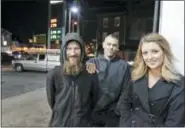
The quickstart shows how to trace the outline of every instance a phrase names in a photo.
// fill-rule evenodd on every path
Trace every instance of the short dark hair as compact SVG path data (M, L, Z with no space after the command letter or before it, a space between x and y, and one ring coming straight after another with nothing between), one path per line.
M110 37L114 38L118 40L118 36L120 36L118 34L114 32L115 33L113 33L108 36L112 36Z
M109 37L116 39L118 42L118 34L114 33L110 34L109 35L105 37L104 42L106 38Z

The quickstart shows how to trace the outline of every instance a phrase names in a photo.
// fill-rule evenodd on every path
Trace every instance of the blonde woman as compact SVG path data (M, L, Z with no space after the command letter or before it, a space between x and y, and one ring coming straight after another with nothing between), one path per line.
M162 35L155 33L151 33L142 37L137 52L133 67L132 74L132 79L129 86L119 102L120 103L121 111L120 126L135 127L154 127L158 126L167 127L185 127L185 114L184 107L185 109L184 92L185 92L184 87L184 78L177 72L173 66L172 62L174 58L168 42Z

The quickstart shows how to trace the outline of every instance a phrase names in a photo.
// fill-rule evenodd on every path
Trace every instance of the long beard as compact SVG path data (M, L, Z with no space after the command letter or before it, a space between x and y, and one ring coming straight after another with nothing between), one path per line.
M81 63L79 58L78 57L75 63L73 61L73 65L69 60L69 58L65 61L64 65L63 69L64 67L64 74L67 75L71 75L75 76L79 74L79 73L83 71L83 64Z

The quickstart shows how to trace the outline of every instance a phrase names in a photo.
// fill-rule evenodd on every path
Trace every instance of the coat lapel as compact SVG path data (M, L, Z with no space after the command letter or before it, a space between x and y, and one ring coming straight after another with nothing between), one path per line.
M140 101L147 112L150 113L149 103L148 98L148 79L145 77L144 77L138 81L136 82L138 82L135 87L136 90L135 91L138 96Z

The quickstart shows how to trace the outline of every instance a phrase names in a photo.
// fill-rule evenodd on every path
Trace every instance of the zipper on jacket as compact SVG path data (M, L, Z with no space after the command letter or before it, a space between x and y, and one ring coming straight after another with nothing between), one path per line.
M75 99L75 85L73 79L72 81L72 90L71 103L71 118L70 125L73 126L73 115L72 117L73 113L73 105L75 101L74 97Z
M70 118L70 122L69 127L73 126L71 125L72 119L72 117L70 117ZM70 105L71 109L70 113L72 116L72 103ZM73 95L71 91L69 92L71 92L70 99L72 101L72 96L73 98L72 94Z
M107 77L109 72L109 68L111 63L111 61L107 61L107 66L105 72L105 80Z

